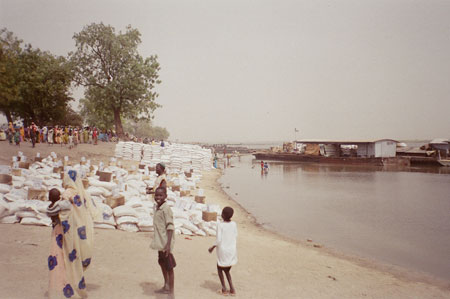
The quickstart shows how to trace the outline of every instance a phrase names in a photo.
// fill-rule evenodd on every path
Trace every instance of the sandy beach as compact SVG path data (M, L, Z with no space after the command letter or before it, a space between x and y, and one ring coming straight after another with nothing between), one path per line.
M225 194L217 181L221 175L221 170L205 171L199 187L204 189L207 202L235 208L234 220L238 226L238 263L231 271L238 298L450 298L450 285L385 265L341 255L314 243L314 236L310 236L313 242L291 240L264 229L257 224L252 216ZM89 298L167 298L153 292L163 285L163 280L157 260L157 253L148 248L153 233L130 233L118 230L107 230L95 229L94 257L91 268L85 273ZM0 298L46 298L48 279L47 257L49 251L50 227L27 226L18 224L0 224L0 233L2 237L0 244L1 262ZM216 253L209 254L207 250L214 242L214 237L188 237L177 234L174 253L177 263L175 270L175 297L180 298L221 298L216 292L221 287L216 270ZM39 144L33 149L29 143L23 143L21 147L11 146L5 141L0 143L0 164L9 164L13 155L19 150L31 159L39 152L46 157L52 150L60 156L68 155L71 160L79 161L82 155L96 164L101 160L105 162L113 156L115 143L101 143L96 146L83 144L72 150L64 147Z

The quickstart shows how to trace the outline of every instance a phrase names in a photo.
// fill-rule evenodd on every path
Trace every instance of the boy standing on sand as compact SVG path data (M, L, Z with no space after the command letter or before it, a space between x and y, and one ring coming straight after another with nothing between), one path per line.
M222 212L222 216L223 222L218 223L215 245L207 249L211 253L217 246L217 268L222 287L222 289L217 291L224 295L229 295L224 280L223 272L225 272L230 288L229 294L233 297L236 293L232 281L230 271L232 266L237 263L237 251L236 247L237 233L237 227L235 222L231 221L234 211L231 207L225 207Z
M174 269L176 265L176 262L172 253L174 242L174 224L172 210L166 203L167 193L165 187L158 187L155 191L155 199L157 206L154 215L154 237L150 247L153 249L158 250L158 262L161 268L164 279L164 286L155 292L159 293L169 294L169 298L174 298Z

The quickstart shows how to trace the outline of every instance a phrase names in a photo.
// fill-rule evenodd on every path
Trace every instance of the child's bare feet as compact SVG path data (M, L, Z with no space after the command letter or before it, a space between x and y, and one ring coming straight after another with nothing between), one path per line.
M162 287L162 288L155 291L155 293L164 294L168 294L170 293L170 289L167 287L166 286Z
M222 288L222 289L217 290L217 293L225 296L228 296L229 292L225 289Z
M236 291L234 289L230 289L230 294L231 296L235 296L236 295Z

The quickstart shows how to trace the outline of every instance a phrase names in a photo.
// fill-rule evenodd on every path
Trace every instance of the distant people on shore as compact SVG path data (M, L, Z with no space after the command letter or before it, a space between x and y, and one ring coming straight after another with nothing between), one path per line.
M34 148L36 143L47 143L48 145L59 144L62 146L66 145L70 148L76 147L79 144L85 143L97 145L98 143L98 139L105 142L114 141L118 140L116 133L112 130L105 130L101 131L97 128L93 127L61 126L58 125L54 126L47 126L39 127L33 121L30 126L15 126L10 122L5 133L10 144L14 143L20 146L20 142L25 142L30 141ZM17 135L20 140L16 141L16 135Z
M216 168L217 170L218 166L218 157L216 152L214 155L214 168Z
M17 130L14 134L14 141L16 145L20 147L21 138L20 137L20 132Z
M60 125L50 126L37 126L33 121L30 126L26 126L14 125L11 121L5 129L5 134L10 144L16 143L18 145L22 142L26 142L30 141L34 148L36 143L46 143L49 145L59 144L61 146L68 146L69 148L73 148L80 144L87 144L98 145L98 141L109 142L116 142L120 139L114 130L101 130L95 127L64 126ZM123 140L137 142L143 142L147 144L157 145L158 143L162 148L171 143L165 142L162 138L159 142L153 138L146 137L144 138L140 138L132 135L125 132ZM16 131L18 134L20 139L18 143L15 142Z

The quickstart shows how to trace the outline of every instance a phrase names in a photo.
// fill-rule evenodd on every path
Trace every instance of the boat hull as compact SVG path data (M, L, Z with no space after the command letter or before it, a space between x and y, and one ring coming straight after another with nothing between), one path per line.
M293 153L253 153L253 154L257 160L266 160L289 161L295 162L316 163L343 164L359 165L357 164L369 165L384 166L383 158L375 158L353 157L327 157L323 156L309 155Z
M439 159L441 160L436 160L438 161L440 165L448 167L450 167L450 159Z

